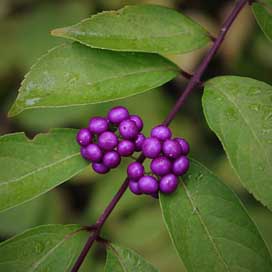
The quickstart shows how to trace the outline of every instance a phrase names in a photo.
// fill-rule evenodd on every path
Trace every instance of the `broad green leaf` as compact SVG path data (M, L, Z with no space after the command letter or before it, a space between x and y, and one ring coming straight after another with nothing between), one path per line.
M265 83L248 78L231 76L216 77L206 83L203 99L203 105L206 118L209 126L216 134L219 138L224 148L231 163L242 183L249 192L253 193L255 197L272 210L272 185L271 181L272 173L272 87Z
M151 264L146 261L139 255L135 252L131 250L123 248L120 247L116 245L110 244L107 248L107 259L105 268L105 272L158 272L158 270L154 268Z
M53 272L61 271L68 272L76 257L78 256L86 238L87 238L86 233L76 231L81 227L74 225L44 225L31 229L0 244L0 271L11 272L24 272L35 271L45 272L43 271Z
M81 158L78 145L75 140L77 130L73 129L56 129L47 134L41 134L30 140L22 133L8 134L0 137L0 211L13 207L36 197L46 192L67 180L81 171L86 167L87 163Z
M236 272L240 271L255 272L267 272L271 271L272 263L271 257L267 248L255 225L248 215L244 207L234 193L207 169L198 162L191 160L191 166L189 171L181 181L178 190L171 196L160 195L160 201L164 219L173 242L186 267L188 272L225 272Z
M253 3L252 6L253 11L257 21L260 27L267 37L268 39L272 41L272 3L270 9L264 5L257 3Z
M92 104L97 103L114 100L138 94L161 85L175 77L178 72L177 66L166 59L156 54L140 53L121 53L105 50L94 49L75 43L71 44L65 44L54 49L44 56L35 64L27 75L21 86L16 102L12 107L9 114L12 116L30 108L46 108L71 106Z
M121 51L135 51L159 53L185 53L199 48L204 46L210 41L209 34L198 24L189 18L176 11L165 7L154 5L135 5L126 7L116 11L103 12L93 16L73 26L57 29L52 32L53 35L71 39L92 47L106 49Z

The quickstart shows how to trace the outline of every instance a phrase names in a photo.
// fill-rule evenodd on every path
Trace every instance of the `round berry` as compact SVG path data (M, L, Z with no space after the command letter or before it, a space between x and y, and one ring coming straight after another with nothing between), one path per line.
M160 140L160 141L164 141L171 138L172 134L171 130L166 126L162 125L161 125L154 127L151 131L151 136L156 138Z
M168 174L161 178L159 186L160 190L162 193L169 194L175 191L178 185L178 178L173 174Z
M181 155L182 151L180 144L176 141L175 140L171 140L167 139L163 144L162 148L163 152L167 157L172 158L177 158Z
M150 137L145 139L142 145L142 150L145 157L149 158L153 158L157 157L160 153L162 148L161 145L160 141L156 138Z
M137 137L139 131L137 127L135 122L131 120L125 120L120 123L119 128L120 135L125 139L132 139Z
M98 162L102 160L103 155L102 151L97 144L90 144L86 147L85 148L84 155L86 159L91 161L94 162Z
M145 136L141 133L139 133L136 138L135 143L135 151L140 151L142 150L142 146L145 139Z
M79 130L77 134L77 141L79 145L83 146L87 146L91 142L92 136L90 132L87 128L83 128Z
M182 153L183 155L187 155L190 151L190 146L189 144L185 139L181 138L177 138L173 139L176 140L180 145L182 149Z
M130 115L129 119L135 122L136 125L138 129L138 131L141 131L143 127L143 122L141 118L137 115Z
M157 181L154 177L150 176L142 176L144 177L140 178L138 182L139 188L141 191L142 192L146 194L153 194L157 192L159 188L158 182Z
M105 118L101 117L94 117L90 119L89 124L89 129L92 133L99 134L103 133L103 132L107 131L108 127L108 122Z
M142 164L138 162L133 162L129 164L127 170L128 177L129 177L134 180L136 181L142 177L143 177L144 173L144 168Z
M116 135L113 132L107 131L105 132L103 132L100 136L99 134L98 141L98 145L104 150L110 151L111 150L115 147L116 147L118 143L118 139Z
M133 180L130 180L129 183L129 188L131 192L137 195L143 194L142 193L139 187L139 184Z
M101 163L92 163L92 167L95 172L101 174L105 174L105 173L109 172L110 169L103 164Z
M124 120L125 120L129 118L129 114L128 110L124 107L120 106L118 106L111 109L108 114L108 119L114 124L118 124Z
M152 160L150 167L152 172L157 175L162 176L163 176L170 173L171 171L172 165L169 159L163 156L161 156Z
M120 155L115 151L110 151L106 153L103 158L103 163L106 167L111 168L115 168L120 164L121 160Z
M185 174L189 168L190 164L189 160L186 156L182 156L180 157L173 162L172 171L175 175L179 176Z
M122 156L128 156L132 155L135 149L135 144L132 142L128 140L123 140L118 144L117 149L118 153Z

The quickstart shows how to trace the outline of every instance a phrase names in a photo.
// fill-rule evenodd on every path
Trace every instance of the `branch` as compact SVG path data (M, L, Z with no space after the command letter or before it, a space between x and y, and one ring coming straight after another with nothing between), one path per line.
M210 62L217 52L221 45L232 24L242 9L246 4L249 0L239 0L236 4L229 16L224 23L217 38L214 41L213 45L210 49L197 69L193 76L186 74L183 72L181 73L190 79L184 91L162 124L169 126L171 122L175 117L178 112L185 101L194 89L198 86L201 81L201 78L206 70ZM94 229L91 234L86 243L82 251L71 271L72 272L77 272L81 266L90 249L93 244L99 237L100 232L104 224L119 201L125 192L128 186L128 180L127 177L118 191L114 196L111 201L96 222L93 228ZM143 162L145 158L142 153L137 160L139 162Z

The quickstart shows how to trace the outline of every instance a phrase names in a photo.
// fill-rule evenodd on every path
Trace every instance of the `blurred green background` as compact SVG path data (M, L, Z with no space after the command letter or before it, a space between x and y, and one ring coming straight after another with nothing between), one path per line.
M160 88L140 95L112 103L64 109L31 110L11 119L7 119L7 112L15 98L20 82L35 60L52 47L64 41L50 36L49 30L75 23L91 14L104 10L117 9L127 4L150 3L168 6L183 12L202 24L215 36L218 31L219 26L235 1L191 0L156 0L152 1L138 0L93 0L68 1L62 0L0 0L0 135L17 131L24 131L31 137L52 127L84 127L92 115L104 115L111 106L121 104L127 106L131 113L141 114L145 122L145 130L147 134L151 127L161 122L185 86L186 81L180 77ZM40 224L57 223L79 223L84 225L93 223L109 201L124 179L127 161L124 161L122 167L102 177L92 174L90 167L81 175L38 198L6 212L0 214L0 239L4 240L26 229ZM147 197L135 197L127 192L106 224L103 235L108 239L136 250L163 272L185 271L181 262L176 255L162 221L158 202ZM187 102L171 126L175 135L186 137L192 146L191 155L210 168L237 193L258 226L270 249L272 249L272 214L243 189L239 181L230 167L220 143L208 128L203 116L201 104L202 90L196 90ZM271 46L257 26L248 7L239 16L218 55L212 62L205 76L205 80L217 75L230 74L248 76L271 83L272 59ZM189 54L174 56L167 56L188 72L192 72L208 49L204 48ZM81 271L103 271L105 253L102 246L96 246L89 255Z

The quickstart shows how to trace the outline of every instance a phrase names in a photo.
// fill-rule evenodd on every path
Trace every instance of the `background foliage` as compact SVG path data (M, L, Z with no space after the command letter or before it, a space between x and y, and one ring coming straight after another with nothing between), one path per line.
M6 114L16 96L16 92L23 77L35 60L52 47L62 43L61 39L50 37L49 30L73 24L89 15L100 11L121 8L124 4L145 3L155 3L182 10L215 34L218 27L229 10L232 3L228 1L176 1L172 0L136 1L99 0L95 1L66 1L2 0L0 4L0 60L0 134L24 130L32 138L37 132L46 131L52 127L72 127L76 128L84 126L92 115L105 114L109 107L122 103L133 113L141 114L145 122L145 132L164 118L185 84L184 80L180 77L161 88L125 100L97 105L89 105L63 109L37 110L33 109L11 119L7 118ZM74 223L87 224L93 222L117 189L124 178L125 171L116 170L100 178L88 169L83 174L58 187L49 193L10 210L0 213L0 238L4 240L31 227L41 224L65 224ZM148 198L143 197L137 198L127 192L105 227L104 232L109 239L136 250L161 271L182 271L182 265L173 247L163 224L158 203ZM171 126L175 134L188 138L192 147L191 155L196 158L213 171L238 194L257 224L271 251L272 239L271 233L272 214L251 195L244 190L233 171L230 167L222 146L214 134L208 129L202 111L201 101L202 91L196 91L191 97ZM271 84L271 49L269 42L256 24L250 10L246 8L238 18L220 52L213 61L205 77L232 74L251 77ZM183 55L169 56L177 65L188 71L192 71L206 51L205 48ZM85 272L91 266L96 271L103 271L105 252L102 246L96 246L84 265ZM110 261L114 262L112 255ZM256 6L257 12L261 12Z

